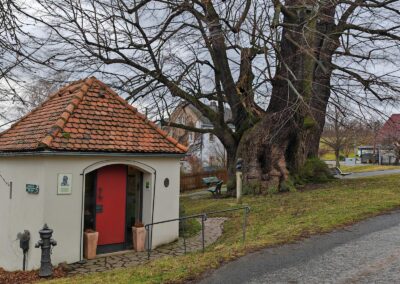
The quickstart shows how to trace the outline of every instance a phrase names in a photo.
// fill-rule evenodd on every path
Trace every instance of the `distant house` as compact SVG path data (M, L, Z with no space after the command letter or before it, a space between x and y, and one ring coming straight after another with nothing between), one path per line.
M379 147L376 145L361 145L357 147L357 154L360 158L362 164L373 163L378 163L379 159Z
M226 157L226 151L220 140L212 133L202 133L194 132L183 129L170 127L166 127L165 130L180 143L188 147L189 148L188 153L187 162L183 164L183 170L189 172L191 171L192 164L188 162L191 158L195 158L199 160L204 169L223 167L225 165ZM169 121L175 123L195 127L201 129L213 129L213 126L209 119L203 116L200 111L190 104L184 103L178 105L171 115ZM232 113L229 108L225 108L225 121L229 121L232 117ZM212 102L210 105L211 108L217 108L216 102Z
M379 164L396 164L399 162L400 154L400 114L393 114L385 123L379 131L377 138L378 145L380 143L380 147Z

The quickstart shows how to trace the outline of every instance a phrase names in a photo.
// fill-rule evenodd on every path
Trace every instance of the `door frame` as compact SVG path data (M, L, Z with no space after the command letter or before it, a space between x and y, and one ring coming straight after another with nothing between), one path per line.
M81 214L80 218L81 230L80 234L79 257L79 262L85 261L83 255L84 226L84 220L85 198L85 188L86 176L87 174L105 166L117 164L121 164L134 167L138 169L142 172L143 176L147 174L151 175L150 181L152 194L149 206L154 206L155 190L156 184L157 170L153 167L143 162L135 160L123 159L110 159L106 160L101 160L93 163L82 169L82 173L80 175L82 176L81 199ZM143 212L144 204L142 200L142 205L143 207L141 211L142 217L143 221ZM143 187L144 185L144 177L143 179ZM151 220L154 216L150 216ZM145 196L142 194L142 198ZM152 212L154 209L152 207Z
M142 223L143 219L143 198L144 176L144 172L139 168L129 165L127 165L127 179L126 186L127 184L126 192L128 192L128 188L129 182L128 184L129 175L129 171L128 167L130 166L134 168L140 173L139 180L140 187L139 192L140 197L139 202L139 216L136 216L136 213L135 215L135 219L138 218ZM132 237L131 239L128 237L129 233L127 223L125 226L125 249L129 249L133 246L130 246L130 242L132 241ZM126 210L128 206L128 198L126 198ZM127 212L125 216L126 217ZM136 212L136 207L135 210Z

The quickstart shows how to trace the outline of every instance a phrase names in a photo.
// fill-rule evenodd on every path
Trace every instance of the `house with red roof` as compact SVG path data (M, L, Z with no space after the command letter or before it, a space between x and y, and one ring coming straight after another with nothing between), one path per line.
M377 141L380 145L380 149L379 154L380 152L379 163L382 164L394 164L399 162L400 154L400 114L392 114L390 118L387 120L379 131L377 137Z
M40 266L41 251L33 246L39 239L38 231L46 224L53 230L53 238L58 242L51 255L53 264L64 262L71 263L83 260L85 247L84 238L86 232L98 232L97 249L98 254L132 249L132 227L172 219L179 217L180 160L188 150L150 121L105 84L93 77L87 79L74 82L60 89L37 108L21 119L0 135L0 266L8 270L22 269L24 256L16 238L24 231L30 231L29 249L26 255L27 269L34 269ZM154 247L174 241L178 238L178 222L155 225L145 246Z

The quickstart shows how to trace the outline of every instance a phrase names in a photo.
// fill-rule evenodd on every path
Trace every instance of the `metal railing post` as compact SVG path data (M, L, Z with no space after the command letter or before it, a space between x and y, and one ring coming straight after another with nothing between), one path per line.
M205 213L207 215L217 214L229 212L240 210L244 210L243 222L242 227L243 233L242 231L243 237L242 235L242 240L243 244L245 242L247 225L247 216L250 211L250 207L248 206L244 206L242 207L234 208L223 210L214 211Z
M184 250L184 254L186 254L186 243L185 228L185 219L182 219L182 224L183 234Z
M149 225L146 225L147 235L147 252L148 260L150 260L151 249L150 238L150 232Z
M247 219L248 207L244 207L244 213L243 228L243 240L242 238L243 245L245 243L246 233Z
M204 254L205 251L205 222L206 216L204 213L202 216L202 250Z

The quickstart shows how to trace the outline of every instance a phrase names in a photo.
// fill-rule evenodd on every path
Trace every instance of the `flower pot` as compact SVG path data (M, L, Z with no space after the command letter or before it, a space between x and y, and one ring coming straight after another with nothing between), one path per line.
M138 252L142 252L145 251L145 247L146 231L144 227L132 227L132 231L133 237L132 235L133 240L133 244L134 250Z
M99 233L94 231L88 231L84 233L84 257L87 259L94 259L96 256L97 245L98 241L98 237Z

